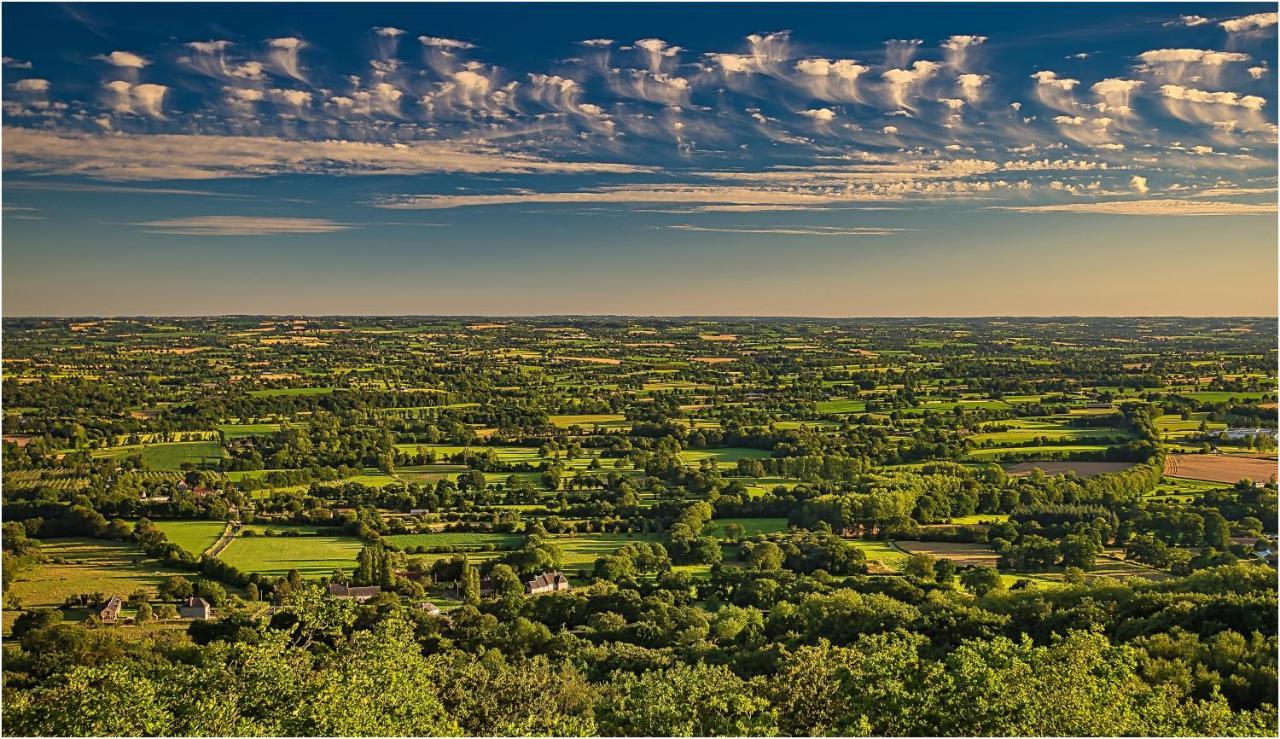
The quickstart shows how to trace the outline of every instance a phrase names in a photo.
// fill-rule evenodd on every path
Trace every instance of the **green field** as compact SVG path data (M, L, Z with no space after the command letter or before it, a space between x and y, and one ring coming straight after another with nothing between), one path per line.
M561 549L563 556L562 563L566 568L571 567L577 569L592 566L597 558L608 556L626 544L634 542L665 542L665 536L651 533L641 534L630 534L590 533L567 536L554 536L549 540Z
M226 522L206 521L156 521L156 526L163 531L170 541L178 545L187 551L197 555L201 554L218 540L227 526Z
M862 400L848 399L840 399L836 400L820 401L816 403L816 409L819 414L833 414L860 413L866 411L866 402Z
M384 541L404 549L420 546L433 547L481 547L489 544L499 548L518 547L525 538L518 534L500 533L453 532L395 535L384 537Z
M271 434L278 432L282 428L282 424L270 423L263 424L223 424L216 427L229 439L239 438L247 436Z
M1084 452L1098 452L1105 451L1110 446L1087 444L1079 445L1051 445L980 449L973 450L970 454L974 458L997 459L1007 455L1025 455L1029 453L1061 453Z
M245 572L256 572L272 576L284 576L292 569L297 569L304 577L313 578L330 575L338 566L349 573L355 565L356 556L364 543L355 537L316 532L329 532L335 530L306 526L278 525L245 527L260 532L268 528L276 531L295 530L304 535L286 537L244 536L242 532L218 557Z
M869 563L875 561L892 570L899 571L904 567L910 556L891 547L887 541L878 540L846 539L851 543L863 550Z
M266 389L250 391L249 396L258 398L278 396L303 395L314 395L329 394L335 392L337 388L329 387L296 387L298 388Z
M1015 421L1000 421L991 425L1007 426L1014 425L1018 428L1001 431L986 432L975 434L971 438L977 443L990 442L998 444L1018 444L1045 437L1053 441L1066 441L1083 437L1128 437L1129 433L1119 427L1074 427L1061 424L1051 420L1035 419L1019 419Z
M731 523L736 523L744 529L744 536L748 537L763 534L779 532L787 530L787 519L783 518L723 518L713 520L711 534L720 537L724 537L724 528Z
M622 414L583 414L579 415L550 415L550 420L553 425L560 427L566 427L577 425L589 428L594 425L611 426L625 426L629 425Z
M190 463L197 466L222 459L224 452L220 444L216 442L200 441L124 446L92 451L93 457L118 459L139 453L148 468L158 470L181 470L183 463Z
M722 465L734 465L739 459L766 459L772 456L770 451L750 448L729 447L727 448L686 450L681 452L680 457L683 462L695 464L704 459L715 459Z
M24 608L61 606L68 596L84 593L102 593L107 596L115 594L125 597L140 588L146 588L155 597L159 583L167 576L180 575L191 579L197 576L190 571L167 567L158 560L148 559L141 549L131 543L82 538L43 540L41 552L52 561L39 564L21 574L10 588ZM10 608L5 611L7 625Z

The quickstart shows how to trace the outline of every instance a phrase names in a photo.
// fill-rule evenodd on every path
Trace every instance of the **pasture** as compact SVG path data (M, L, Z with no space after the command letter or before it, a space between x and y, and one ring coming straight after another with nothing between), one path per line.
M1109 473L1120 472L1134 465L1129 462L1052 461L1027 461L1004 465L1005 473L1015 477L1031 474L1033 470L1038 469L1047 475L1058 475L1073 472L1079 477L1086 478Z
M524 539L523 535L507 533L456 532L428 533L393 535L384 537L384 541L403 550L419 546L432 547L453 547L479 549L488 546L499 549L520 547Z
M18 598L24 608L61 606L67 597L83 593L103 593L106 597L115 594L125 597L140 588L147 590L154 599L161 580L172 575L180 575L191 579L197 576L190 571L167 567L158 560L148 558L135 544L87 538L45 539L40 550L49 560L22 572L12 584L10 592ZM11 609L6 609L6 617Z
M184 464L190 464L197 468L210 463L215 463L223 458L224 450L217 441L197 441L111 447L92 451L92 456L98 458L119 459L137 454L141 456L143 462L150 470L182 470Z
M298 531L299 536L245 536L243 531L219 554L219 558L245 572L256 572L271 576L284 576L292 569L297 569L306 579L331 575L335 568L341 568L348 573L354 568L356 556L364 544L358 538L332 533L337 531L331 528L271 524L264 526L250 526L245 528L259 534L268 528L277 531Z
M169 521L162 520L154 522L169 540L187 551L197 555L201 554L218 540L226 528L226 523L218 521Z

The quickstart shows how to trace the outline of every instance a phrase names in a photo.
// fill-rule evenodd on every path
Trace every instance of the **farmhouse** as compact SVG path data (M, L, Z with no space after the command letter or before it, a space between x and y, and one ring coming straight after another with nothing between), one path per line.
M571 586L567 578L560 571L544 572L526 583L525 588L526 594L533 595L554 592L563 592L571 590Z
M192 597L185 600L179 609L180 617L185 618L203 620L209 619L211 615L211 606L207 601L199 597Z
M103 608L99 611L98 616L102 623L107 624L112 624L117 622L122 604L121 598L117 595L112 595Z
M381 590L380 586L350 586L339 583L330 583L328 587L330 595L336 598L354 599L358 602L364 602L380 594Z

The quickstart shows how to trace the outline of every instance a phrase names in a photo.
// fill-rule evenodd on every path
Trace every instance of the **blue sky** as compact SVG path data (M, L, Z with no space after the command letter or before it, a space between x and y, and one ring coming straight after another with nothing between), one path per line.
M754 315L971 315L1274 314L1276 303L1276 6L1272 4L954 4L546 5L405 4L91 5L7 4L3 7L4 312L8 315L299 313Z

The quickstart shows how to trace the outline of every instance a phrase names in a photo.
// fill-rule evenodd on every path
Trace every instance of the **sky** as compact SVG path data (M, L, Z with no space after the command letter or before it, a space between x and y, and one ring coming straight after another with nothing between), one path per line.
M1036 4L70 4L5 3L3 13L3 311L6 316L285 314L553 315L586 314L750 316L1277 315L1277 5L1260 3Z

